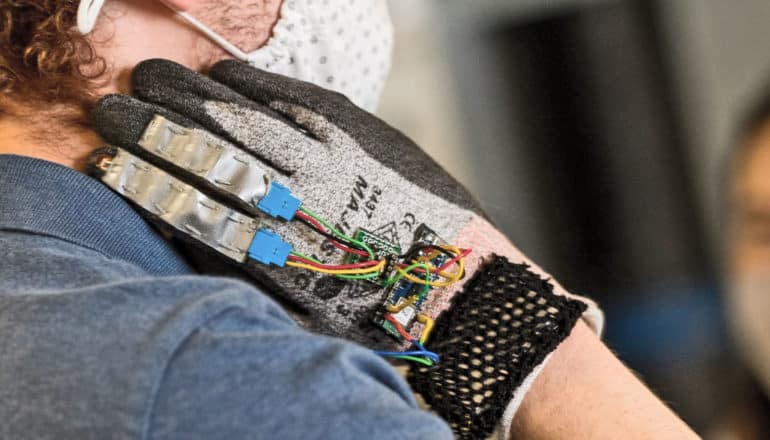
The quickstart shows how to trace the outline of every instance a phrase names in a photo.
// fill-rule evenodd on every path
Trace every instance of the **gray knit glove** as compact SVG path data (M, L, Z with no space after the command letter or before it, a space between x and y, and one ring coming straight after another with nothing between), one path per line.
M473 251L465 260L466 279L448 287L432 289L420 311L434 320L455 302L461 312L449 312L436 323L436 335L444 335L430 349L460 363L460 351L471 349L450 336L461 320L476 328L471 315L485 316L493 326L522 327L522 338L506 340L514 349L497 348L496 356L522 356L521 368L503 384L493 384L495 399L506 403L568 333L581 313L595 330L601 331L602 314L590 301L570 295L560 285L544 280L544 272L532 264L486 220L471 195L409 139L371 114L354 106L346 97L313 85L259 70L235 61L221 61L205 76L169 61L151 60L139 64L133 72L134 97L111 94L100 101L92 115L93 125L110 145L124 149L147 162L131 162L136 175L156 166L187 184L172 183L173 190L186 195L169 206L167 198L155 200L148 188L134 185L121 169L129 166L128 161L99 176L115 190L141 206L146 216L160 225L172 223L171 233L192 243L205 242L217 254L245 269L254 280L294 308L296 318L311 330L358 341L376 349L386 347L384 333L371 324L373 314L383 303L383 287L366 281L343 280L298 269L260 264L244 257L245 249L232 244L255 232L232 227L253 221L292 245L295 250L329 264L338 264L344 255L304 223L271 217L256 207L275 181L287 188L305 205L349 235L362 227L407 252L424 223L446 242ZM482 432L499 419L504 408L471 410L469 420L449 422L474 424L479 413L485 415ZM478 291L498 283L481 310L470 292L457 295L465 285ZM179 218L173 211L199 206L197 219ZM238 162L251 164L248 172L240 172ZM264 172L264 179L253 173L254 168Z

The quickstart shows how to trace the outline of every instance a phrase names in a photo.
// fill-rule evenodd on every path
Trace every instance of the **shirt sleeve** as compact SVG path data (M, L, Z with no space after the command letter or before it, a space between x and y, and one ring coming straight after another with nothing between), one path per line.
M305 439L416 438L449 439L453 436L447 425L434 415L419 409L408 386L388 364L362 347L339 340L310 334L276 316L263 316L242 307L227 311L193 333L172 357L159 384L151 412L148 437L154 439L208 439L301 438Z

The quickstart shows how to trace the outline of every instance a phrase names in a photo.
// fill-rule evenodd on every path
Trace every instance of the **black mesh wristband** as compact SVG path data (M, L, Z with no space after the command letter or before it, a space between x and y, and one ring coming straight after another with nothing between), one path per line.
M515 391L529 374L567 337L587 306L582 302L554 294L552 284L529 270L527 265L510 263L506 258L496 256L479 271L460 294L456 296L450 309L438 317L431 341L431 350L441 355L441 362L433 367L418 367L410 370L408 379L414 391L422 395L431 408L449 423L457 438L466 439L486 438L494 431Z

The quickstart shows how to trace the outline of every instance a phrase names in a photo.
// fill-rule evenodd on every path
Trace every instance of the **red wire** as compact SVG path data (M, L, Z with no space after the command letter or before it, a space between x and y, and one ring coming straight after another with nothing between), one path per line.
M460 255L458 255L444 263L444 264L437 269L438 272L443 271L455 264L460 260L468 256L472 251L472 249L464 249Z
M405 338L407 340L412 342L413 338L409 333L408 334L402 326L391 314L387 313L388 314L384 314L385 319L386 319L393 324L401 336Z
M327 239L327 241L331 243L332 245L341 250L348 253L358 255L358 256L369 257L369 255L366 251L354 249L344 245L334 240Z
M294 215L305 220L314 225L317 229L325 232L325 228L318 221L311 217L305 214L301 211L297 211Z
M366 251L354 249L344 245L336 241L327 238L327 241L337 248L345 252L361 256L368 257L369 255ZM294 214L298 217L310 223L318 230L322 232L327 232L325 228L316 220L300 211L298 211Z
M331 270L341 270L358 269L370 267L375 266L381 262L377 260L372 260L360 263L340 265L328 265L320 264L310 260L302 258L297 256L291 255L288 260L294 261L313 266L314 267Z

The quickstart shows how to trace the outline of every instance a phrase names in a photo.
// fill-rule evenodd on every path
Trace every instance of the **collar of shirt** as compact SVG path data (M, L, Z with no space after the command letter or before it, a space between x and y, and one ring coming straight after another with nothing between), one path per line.
M0 155L0 231L21 231L55 237L102 253L111 258L120 259L130 262L153 274L166 275L188 273L192 271L184 260L169 243L165 240L134 211L130 205L96 180L76 171L57 164L33 158L11 155Z

